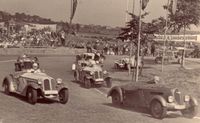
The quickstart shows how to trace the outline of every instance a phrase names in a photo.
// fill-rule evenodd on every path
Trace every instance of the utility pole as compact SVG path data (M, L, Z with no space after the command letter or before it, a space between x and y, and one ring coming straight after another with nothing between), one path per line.
M130 50L129 63L129 67L128 65L129 69L129 76L131 72L131 62L132 64L131 60L133 55L133 28L132 31L131 39L130 42L131 40L130 44L131 42ZM134 16L135 0L133 0L132 16L133 15ZM133 75L132 77L132 82L133 80Z
M136 70L136 74L135 81L138 82L139 74L139 62L140 50L140 46L141 32L141 16L142 2L144 1L140 0L140 4L139 13L139 28L138 37L137 50L137 55L136 60L137 58Z
M164 69L164 61L166 46L167 37L168 25L168 10L170 1L168 0L167 4L166 13L166 18L165 18L166 20L165 23L166 21L165 26L164 41L163 50L162 57L162 63L161 68L163 73Z

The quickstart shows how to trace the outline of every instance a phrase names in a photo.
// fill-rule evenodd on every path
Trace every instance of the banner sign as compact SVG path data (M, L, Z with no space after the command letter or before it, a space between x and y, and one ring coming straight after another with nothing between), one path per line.
M182 42L184 41L184 35L166 35L166 37L167 41ZM200 35L185 35L185 40L188 42L199 42L200 44ZM164 41L165 40L165 36L164 35L160 35L156 34L153 36L155 36L154 40L157 41Z

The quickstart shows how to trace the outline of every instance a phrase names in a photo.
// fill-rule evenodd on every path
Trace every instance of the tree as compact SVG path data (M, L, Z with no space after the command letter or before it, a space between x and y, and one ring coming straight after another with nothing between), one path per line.
M172 31L173 33L177 33L183 30L184 30L184 36L185 34L186 29L190 29L190 26L193 25L198 26L200 22L200 0L178 0L177 5L177 9L175 14L173 14L172 9L172 1L171 3L168 10L169 12L169 18L170 20L169 27ZM182 59L182 67L184 67L184 64L185 50L183 50ZM186 42L185 41L184 44L184 48L186 44Z
M177 33L181 31L185 28L186 29L190 29L190 26L193 25L198 26L200 22L200 0L178 0L177 3L177 9L175 14L172 13L172 1L171 3L168 10L169 11L169 15L168 15L170 20L169 21L169 28L173 31L171 32ZM166 8L165 6L164 8Z
M139 29L138 25L139 23L139 17L131 13L128 13L131 15L132 19L128 22L127 23L126 27L122 28L121 29L122 32L119 34L118 39L120 39L124 41L125 40L132 40L135 46L137 46L137 41ZM149 41L153 39L148 37L154 34L154 33L159 31L160 30L159 23L161 26L161 21L163 24L163 18L159 18L154 20L150 23L146 23L142 21L141 38L141 44L142 46L146 44ZM148 16L148 13L144 13L142 16L143 19L147 14Z

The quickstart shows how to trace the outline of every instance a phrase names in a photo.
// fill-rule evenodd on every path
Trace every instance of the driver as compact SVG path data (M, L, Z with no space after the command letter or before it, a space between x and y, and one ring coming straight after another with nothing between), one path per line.
M160 78L158 76L154 76L153 80L148 81L147 83L150 84L156 84L160 83Z
M28 70L28 72L35 73L40 73L41 71L39 68L39 67L38 63L33 63L32 68L33 69Z

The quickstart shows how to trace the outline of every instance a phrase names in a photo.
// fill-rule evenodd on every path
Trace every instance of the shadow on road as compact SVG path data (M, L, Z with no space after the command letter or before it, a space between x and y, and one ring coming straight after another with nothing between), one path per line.
M79 85L81 87L86 89L86 88L83 83L78 82L74 80L71 80L71 82L72 82ZM105 87L107 86L103 84L101 85L92 85L91 88L98 88Z
M60 102L56 100L44 99L46 98L41 98L37 100L37 103L44 104L49 104L58 103ZM24 102L28 103L28 102L27 98L18 94L14 93L10 93L10 94L6 96L9 96L14 97ZM7 95L2 91L0 91L0 93L5 94L3 95Z
M142 116L146 116L152 118L153 118L151 115L149 110L145 108L138 107L134 107L122 105L118 106L120 105L114 105L111 103L103 103L103 105L111 107L120 109L129 111L134 112L141 113ZM177 113L168 113L165 118L174 118L181 117L183 116Z

